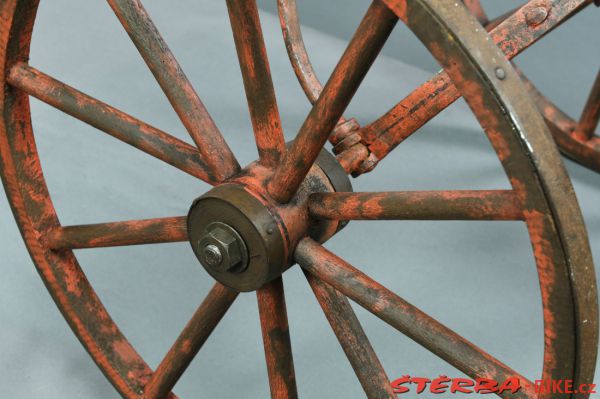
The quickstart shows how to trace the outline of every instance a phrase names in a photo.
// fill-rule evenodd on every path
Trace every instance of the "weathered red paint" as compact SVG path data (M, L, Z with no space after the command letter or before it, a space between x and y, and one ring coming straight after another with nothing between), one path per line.
M257 295L261 326L271 393L271 398L276 399L288 398L293 399L298 398L289 331L282 278L278 278L257 291Z
M568 157L593 170L600 173L600 141L599 137L592 134L588 139L587 135L590 130L582 134L583 131L578 129L579 124L538 91L532 83L523 75L521 75L525 85L527 86L530 94L535 100L538 108L544 117L545 121L561 151ZM583 113L587 119L590 114ZM591 95L595 94L592 90Z
M233 175L239 171L239 164L204 106L195 90L184 73L143 6L140 0L107 0L164 92L197 146L204 160L214 175L221 181Z
M389 397L385 373L344 296L345 294L469 375L501 379L518 374L306 237L316 231L321 242L336 233L342 223L314 218L349 219L421 218L495 220L524 220L529 232L539 276L544 316L543 379L573 379L577 384L593 381L598 337L598 315L594 272L585 230L570 183L549 135L505 56L519 52L590 1L554 0L545 19L538 9L524 8L500 23L490 39L462 6L436 0L375 0L325 89L313 93L316 103L296 141L278 168L275 161L283 154L275 100L254 2L229 1L230 14L261 159L242 170L138 0L108 0L199 146L200 157L191 154L197 150L180 144L165 134L38 72L26 64L38 0L7 0L0 3L0 81L5 82L0 97L0 173L16 219L36 267L63 315L101 370L124 398L173 396L170 391L238 294L217 283L154 373L120 332L98 299L71 249L184 240L186 231L183 217L78 226L61 226L45 184L30 119L28 93L38 97L132 145L208 181L239 185L262 203L277 220L277 228L285 238L286 252L280 274L296 259L314 276L308 279L368 396ZM313 164L328 136L337 147L337 159L347 172L357 174L372 169L380 159L366 147L383 137L374 133L374 142L356 142L356 133L369 131L340 116L398 18L403 19L447 71L417 90L407 106L413 111L403 116L421 124L443 109L445 103L462 94L486 132L510 180L512 190L402 193L338 194L322 169ZM272 396L280 399L297 396L281 275L257 291ZM582 119L586 136L596 114L593 91ZM528 387L514 397L534 397ZM493 72L499 67L504 72L501 79ZM597 137L588 141L598 146ZM495 40L503 50L490 44Z
M446 72L441 72L416 89L380 118L363 128L360 132L369 150L380 160L386 156L398 145L459 98L460 94L456 89ZM591 2L588 0L554 0L549 6L549 17L541 24L531 27L526 21L526 15L534 1L527 4L506 18L490 31L490 35L494 41L504 52L507 58L511 59L527 48Z
M366 155L363 161L368 160L368 166L356 161L352 172L359 174L372 170L376 163L388 155L394 148L460 97L460 93L456 89L446 73L441 72L416 89L386 113L357 132L362 138L362 143L355 146L367 147ZM509 59L514 57L566 20L591 3L591 0L556 0L544 2L549 17L535 25L528 23L527 14L541 6L540 2L535 0L491 23L493 28L490 34L495 42L502 48ZM317 99L322 87L315 74L302 40L295 0L278 0L281 23L288 52L298 78L309 99ZM469 0L464 3L472 10L481 21L488 21L478 0ZM389 6L404 20L406 13L406 2L387 2Z
M137 397L152 372L121 333L91 287L72 252L68 251L54 252L45 247L39 238L45 236L49 230L59 226L58 219L45 184L31 126L28 96L24 93L6 87L0 94L0 105L3 120L0 126L0 170L7 195L32 259L54 300L76 335L102 371L124 397ZM6 72L12 65L28 59L29 47L38 1L8 0L0 3L0 60L3 66L0 70L0 81L7 82Z
M391 386L390 381L383 368L347 298L334 288L305 271L305 275L319 303L359 380L368 398L396 398Z
M318 193L311 195L309 202L309 209L313 217L337 220L523 220L523 213L515 195L512 190L504 190L486 191L436 191L361 193Z
M554 104L540 93L522 72L521 77L536 100L538 107L544 116L559 148L564 154L577 162L600 173L600 149L598 145L599 139L594 135L600 115L600 71L593 85L584 109L578 122L572 119L564 113ZM557 12L554 8L558 6L558 13L577 12L592 3L591 1L581 2L570 2L563 4L557 4L547 0L541 1L529 1L520 13L520 19L532 28L552 22ZM487 30L492 30L510 16L518 11L517 9L500 16L489 22L486 26ZM479 3L479 0L472 0L473 3Z
M148 399L160 399L166 397L171 391L179 379L237 297L238 293L227 288L217 282L194 314L186 326L159 365L144 389L143 398Z
M10 70L7 80L11 85L64 112L128 144L184 171L210 184L216 184L217 181L202 159L198 149L164 132L83 93L47 75L24 63L20 62L14 65Z
M334 70L332 75L298 133L292 145L274 175L268 187L269 194L279 202L285 203L289 201L303 180L343 113L394 27L398 19L388 8L378 1L373 1L350 44Z
M518 394L505 396L511 398L535 398L532 383L504 364L401 298L327 250L312 240L307 238L298 245L296 252L296 259L303 268L317 278L330 285L362 306L378 317L472 378L487 378L502 381L512 377L518 377L523 388Z
M72 226L63 226L48 230L48 235L42 238L48 247L53 250L68 249L94 248L120 246L178 242L187 241L187 235L186 216L178 217L141 220Z
M242 74L260 160L261 164L271 167L277 167L286 150L283 133L268 62L257 6L255 0L228 0L227 4Z
M582 139L583 140L590 140L594 134L599 122L600 116L600 68L599 70L581 115L578 126L573 134Z
M465 5L469 10L477 19L481 24L485 26L489 21L486 14L481 5L479 0L462 0Z

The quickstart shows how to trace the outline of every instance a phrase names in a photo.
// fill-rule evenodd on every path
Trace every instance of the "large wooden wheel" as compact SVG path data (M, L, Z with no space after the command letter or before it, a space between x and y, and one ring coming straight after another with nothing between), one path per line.
M369 398L394 397L388 379L347 299L351 299L472 378L518 378L524 388L508 397L537 398L530 381L321 246L349 220L464 220L521 221L527 226L537 266L544 314L544 351L542 379L573 380L577 386L593 381L597 346L597 305L595 276L584 226L570 182L542 118L526 95L517 73L465 7L448 0L374 0L292 144L285 146L255 1L227 0L228 7L260 159L242 169L139 0L107 0L164 91L194 141L194 147L50 77L29 65L29 51L38 0L7 0L0 3L0 43L4 89L1 95L0 172L18 225L40 275L74 333L121 395L128 398L174 397L171 390L240 292L256 290L272 398L297 397L282 278L284 272L298 261ZM352 144L352 123L337 123L399 18L413 30L445 70L415 95L448 103L462 94L490 139L512 185L512 190L353 193L346 173L358 174L375 165L373 152L359 140ZM61 225L45 183L31 123L29 96L35 97L215 187L197 199L190 198L191 207L188 216L72 226ZM79 265L72 249L189 241L199 261L217 282L155 371L151 370L115 325ZM321 149L336 126L338 161ZM407 115L422 124L435 107L412 108Z

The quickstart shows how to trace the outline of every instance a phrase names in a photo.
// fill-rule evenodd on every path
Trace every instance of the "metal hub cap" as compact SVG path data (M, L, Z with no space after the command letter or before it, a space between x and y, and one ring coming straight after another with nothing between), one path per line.
M283 228L271 211L249 191L241 185L233 183L227 183L216 187L194 201L188 215L188 235L193 250L200 262L209 274L226 286L241 291L253 291L279 275L287 268L287 242L282 232Z

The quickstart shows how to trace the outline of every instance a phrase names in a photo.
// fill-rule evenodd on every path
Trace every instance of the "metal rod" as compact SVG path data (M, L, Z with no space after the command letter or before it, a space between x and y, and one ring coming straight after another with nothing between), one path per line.
M280 276L257 291L257 295L263 340L271 393L271 399L294 399L298 397L295 376L292 352L282 278Z
M368 398L397 398L391 387L390 381L383 368L362 327L347 298L327 284L326 284L304 270L307 279L323 311L339 341Z
M360 133L364 140L369 143L368 150L382 160L392 150L460 97L460 93L448 75L444 72L440 72L413 91L380 118L363 128Z
M285 153L285 142L268 60L257 7L255 0L228 0L227 5L237 51L254 132L259 154L260 164L271 167L276 167Z
M317 77L309 57L303 40L299 18L296 0L278 0L278 9L285 45L293 67L301 85L312 105L316 102L322 91L322 85Z
M270 193L278 202L287 203L294 194L308 172L328 138L381 49L397 21L397 16L385 5L379 0L375 0L369 8L354 36L323 90L319 98L306 119L293 143L276 172L268 187Z
M505 392L503 396L511 398L537 398L532 383L487 353L398 296L340 258L336 256L311 239L307 238L300 242L296 250L295 259L305 270L327 283L393 327L472 378L493 378L500 382L512 377L519 378L522 389L514 395Z
M366 193L317 193L310 196L309 201L309 210L314 217L325 219L340 220L524 220L524 215L513 190L481 190L479 191L422 191Z
M24 63L17 63L10 70L7 80L11 85L64 112L144 152L210 184L215 184L216 180L202 159L197 149L186 143L123 112L85 94L47 75Z
M197 146L204 160L219 181L226 179L239 171L239 164L182 69L139 0L107 0L164 92Z
M70 226L64 226L52 229L44 238L49 248L55 250L109 247L164 243L188 241L186 222L187 217L172 217L170 218L163 218L94 224Z
M191 362L237 297L238 293L227 288L217 282L188 323L158 367L145 387L143 397L149 399L161 399L168 395Z

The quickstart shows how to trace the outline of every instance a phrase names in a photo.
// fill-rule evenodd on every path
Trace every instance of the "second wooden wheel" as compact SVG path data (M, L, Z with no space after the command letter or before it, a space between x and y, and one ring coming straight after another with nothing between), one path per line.
M471 378L518 379L521 390L503 393L502 397L529 398L546 397L537 394L530 380L408 302L325 248L324 243L352 220L480 220L521 222L528 231L539 276L544 322L544 352L540 377L547 380L573 380L578 387L592 382L596 358L598 317L595 276L585 229L570 182L543 121L508 61L464 7L450 0L374 0L349 45L291 145L285 145L255 0L227 0L228 9L260 159L242 168L139 0L107 0L193 139L195 147L87 95L30 66L29 50L39 0L8 0L0 3L0 77L4 89L0 95L0 172L16 220L32 258L51 295L77 337L119 393L125 398L154 398L175 397L171 391L240 292L256 292L272 398L296 398L297 390L282 279L285 271L299 263L368 398L395 397L390 382L349 303L349 298ZM432 81L438 99L450 102L462 94L487 134L512 186L507 190L354 193L348 177L375 166L378 155L354 136L351 122L337 123L400 18L420 39L445 70ZM29 105L30 95L215 187L190 201L190 213L178 217L69 226L61 225L45 181L36 146ZM200 263L217 282L156 369L152 370L114 323L79 264L73 249L165 243L187 240ZM321 149L336 126L337 159ZM420 97L433 87L427 86L415 95ZM571 397L587 397L583 391Z
M448 89L448 79L441 73L426 82L378 119L361 128L355 123L351 123L351 128L355 131L349 143L361 142L368 148L371 158L354 172L361 173L367 172L394 148L458 98L458 93ZM503 51L507 59L511 60L563 23L582 11L592 11L594 0L580 0L528 1L516 9L490 21L479 0L464 0L464 3L483 26L490 31L490 36ZM535 88L533 84L521 73L522 78L545 120L560 150L571 159L600 173L600 139L595 133L600 116L600 70L591 86L589 96L578 121L570 117ZM317 77L302 39L300 24L295 0L278 0L283 31L289 56L298 78L310 102L316 101L322 88L320 81ZM331 143L337 146L339 138L332 134Z
M573 160L595 171L600 173L600 137L595 134L600 117L600 69L598 69L595 81L591 83L591 88L586 102L578 120L568 115L539 91L527 77L521 72L521 76L544 118L561 152ZM535 32L539 26L543 26L553 13L560 7L566 10L572 15L582 11L594 12L593 1L566 1L562 2L538 1L531 1L520 7L522 18L521 24L528 26L530 30ZM466 0L465 4L483 25L492 29L504 20L510 13L491 20L487 15L479 0Z

